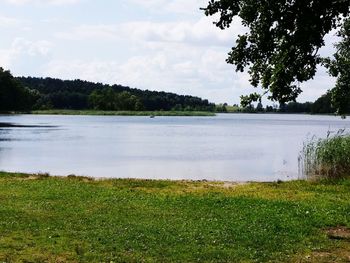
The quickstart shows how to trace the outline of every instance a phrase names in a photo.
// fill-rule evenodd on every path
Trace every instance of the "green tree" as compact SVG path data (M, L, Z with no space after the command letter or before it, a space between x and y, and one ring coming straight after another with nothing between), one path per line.
M96 110L102 110L103 106L103 98L102 91L100 90L96 90L92 92L89 97L89 103L92 108Z
M38 103L34 106L38 109L54 108L61 109L83 109L92 108L102 110L145 110L149 111L158 110L172 110L176 105L180 105L181 109L190 108L191 110L210 111L215 111L215 104L211 103L207 100L191 96L179 95L172 93L144 90L118 85L108 85L100 83L96 83L80 80L63 80L50 78L18 77L17 80L21 82L23 86L27 87L33 90L37 90L41 94Z
M312 106L311 111L314 114L324 114L335 113L336 110L332 107L332 95L330 91L323 95L314 102Z
M11 75L10 71L7 71L0 67L0 111L9 111L26 110L30 110L35 103L38 98L38 93L30 90L24 87Z
M350 112L350 20L348 18L337 35L343 39L339 43L335 45L337 50L334 55L334 59L328 58L324 60L326 66L329 70L331 76L337 77L337 81L335 87L331 91L333 106L337 109L337 113L342 115Z
M103 95L102 100L103 98L103 104L102 109L105 110L116 110L118 107L119 101L117 96L113 89L110 87L103 91Z
M257 105L256 110L258 112L263 112L264 110L263 104L262 104L260 100Z
M181 104L177 104L171 109L174 111L182 111L183 109Z
M143 110L143 105L140 99L136 96L127 91L119 92L114 91L111 87L103 90L96 90L91 93L89 97L90 106L95 109L100 110L128 110L132 111L137 110Z
M239 17L244 26L249 29L247 33L239 36L228 57L227 62L235 65L237 71L242 72L247 69L251 77L250 81L252 85L263 89L263 94L254 93L250 96L242 96L242 106L247 106L253 101L258 101L265 93L273 101L277 101L282 104L296 99L301 92L300 84L314 77L317 67L322 61L318 53L319 49L325 44L324 39L326 34L342 25L345 17L349 16L350 10L350 4L349 0L242 0L211 0L204 10L206 15L219 14L219 18L215 25L222 29L229 28L235 18Z

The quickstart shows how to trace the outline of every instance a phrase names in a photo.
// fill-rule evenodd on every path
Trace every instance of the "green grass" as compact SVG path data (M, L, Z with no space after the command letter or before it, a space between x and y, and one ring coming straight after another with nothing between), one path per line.
M316 182L299 181L280 183L257 183L242 185L214 182L161 181L139 180L103 180L99 181L77 177L63 178L21 174L11 174L3 172L0 176L0 262L252 262L284 262L304 259L308 255L329 249L335 251L345 245L344 251L349 248L343 241L329 240L324 232L326 228L339 225L350 227L350 180L343 180L336 182Z
M309 178L337 178L349 176L350 166L350 135L344 135L342 130L334 136L329 136L325 139L321 139L313 138L307 142L304 146L302 153L303 171L305 175Z
M193 111L110 111L88 110L41 110L39 111L32 111L31 114L50 115L96 115L119 116L152 116L150 115L157 116L215 116L215 113L211 112Z

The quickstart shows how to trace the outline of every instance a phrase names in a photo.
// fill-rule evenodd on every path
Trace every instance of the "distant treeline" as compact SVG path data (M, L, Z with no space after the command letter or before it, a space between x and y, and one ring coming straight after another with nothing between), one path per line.
M13 77L9 71L6 71L0 68L0 112L9 111L21 111L31 109L36 102L38 98L38 93L32 90L26 88L17 80Z
M331 99L332 93L328 92L324 95L323 95L314 102L304 102L306 103L292 102L284 105L280 105L268 106L264 107L261 102L255 106L252 104L247 107L243 108L236 105L231 106L227 104L221 104L216 106L216 111L226 113L224 112L229 112L233 113L237 112L250 113L274 113L272 112L281 113L298 113L321 114L334 114L336 111L332 104ZM350 114L350 106L347 111L347 114Z
M306 102L304 103L292 102L282 106L280 106L280 110L281 112L292 113L301 113L322 114L333 114L337 111L336 110L332 105L332 96L331 92L328 92L324 95L323 95L314 102ZM347 114L350 114L350 105L346 111Z
M333 114L336 110L332 107L331 100L331 95L329 92L313 102L300 103L294 102L285 105L264 107L260 102L256 106L252 105L245 108L241 108L237 105L230 106L226 104L216 105L200 98L191 96L179 95L173 93L142 90L119 85L109 85L79 80L63 80L51 78L19 77L13 77L10 72L0 68L0 111L20 111L43 110L57 109L80 110L132 111L193 111L226 112L271 112L294 113ZM350 107L347 112L350 114Z
M173 93L144 90L137 89L119 85L109 85L79 80L64 80L49 78L19 77L17 79L24 87L37 93L38 98L36 102L33 106L33 109L71 109L80 110L85 109L108 110L118 110L137 111L141 110L150 111L157 111L161 110L166 111L174 110L199 111L215 111L215 104L211 103L207 100L192 96L178 95Z

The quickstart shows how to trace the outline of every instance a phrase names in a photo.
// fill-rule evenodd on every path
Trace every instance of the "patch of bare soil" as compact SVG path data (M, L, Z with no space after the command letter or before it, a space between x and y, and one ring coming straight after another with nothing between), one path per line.
M21 181L27 181L36 180L40 179L40 176L32 175L34 176L23 177L19 177L14 179Z
M350 263L350 229L344 226L340 226L331 228L325 230L326 235L335 242L333 246L335 247L320 251L314 251L307 255L302 257L301 256L291 262L306 263L327 263L331 262L338 263Z
M328 229L326 231L327 236L332 239L345 240L350 241L350 229L346 227L340 226L341 227L336 227Z
M294 261L292 262L305 263L328 263L332 262L337 263L349 263L350 261L350 246L342 246L342 247L325 251L323 251L313 252L309 255L304 256L304 257Z
M234 188L238 186L246 184L246 183L235 182L231 182L215 183L210 183L209 181L209 183L205 185L209 186L214 187L227 189Z

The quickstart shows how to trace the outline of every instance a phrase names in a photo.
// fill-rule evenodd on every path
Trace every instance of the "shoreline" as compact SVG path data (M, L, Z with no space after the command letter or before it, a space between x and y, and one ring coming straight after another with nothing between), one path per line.
M69 179L73 178L78 179L98 182L101 181L119 181L126 180L124 181L151 182L157 182L180 183L192 183L215 184L237 185L258 184L276 184L292 182L307 181L312 181L305 178L300 177L293 179L289 179L285 180L279 179L269 181L267 180L257 181L253 181L233 180L231 181L226 179L222 180L218 179L182 179L160 178L149 178L127 177L111 177L95 176L71 174L61 175L63 174L52 174L49 172L16 172L0 170L0 174L6 174L23 177L48 178Z
M129 178L107 177L95 177L91 176L70 174L66 175L60 175L52 174L44 172L31 173L21 172L15 172L1 171L0 169L0 176L6 174L13 176L17 176L23 178L34 178L38 179L43 178L53 178L65 180L66 179L73 179L91 181L95 182L112 181L122 181L147 182L157 182L180 183L198 183L218 185L222 184L235 186L238 185L244 185L258 183L256 184L262 183L260 184L277 183L295 181L304 181L300 179L285 181L238 181L218 180L214 180L200 179L196 180L186 179L154 179L127 177Z
M229 115L243 114L246 115L300 115L317 116L321 116L342 117L341 115L337 115L332 113L322 113L316 114L304 112L305 113L277 112L217 112L195 111L112 111L90 110L68 110L55 109L51 110L22 111L0 112L0 116L13 115L51 115L74 116L134 116L147 117L145 116L160 117L214 117L218 115L218 114ZM345 115L345 117L350 117L350 115Z
M158 116L184 116L184 117L188 116L209 117L213 117L217 115L213 112L191 111L110 111L88 110L44 110L42 111L32 111L25 114L38 115L65 115L88 116L149 116L153 117Z

